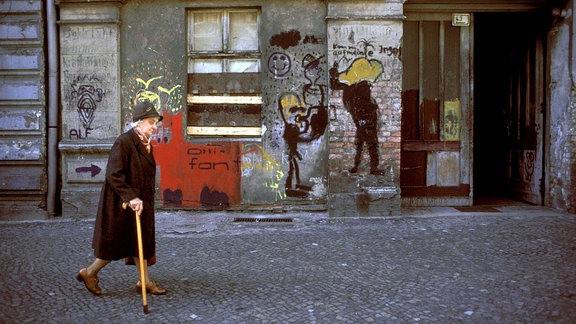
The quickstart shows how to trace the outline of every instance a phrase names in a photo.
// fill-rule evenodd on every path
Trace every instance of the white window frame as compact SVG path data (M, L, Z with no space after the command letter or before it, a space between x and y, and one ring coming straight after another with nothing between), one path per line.
M190 9L187 14L188 24L188 36L187 40L188 54L188 73L202 73L193 70L192 60L206 61L215 60L221 60L221 70L223 74L229 72L229 61L247 59L258 61L257 71L252 72L260 72L261 66L261 62L260 25L261 13L259 9L255 8L225 8L223 9L200 9L196 10ZM193 46L194 40L194 26L193 15L196 13L221 13L221 24L223 28L221 34L222 38L221 40L222 50L194 50ZM230 14L237 12L253 12L257 14L257 49L253 50L239 50L235 51L229 48L231 42L230 38Z
M214 73L242 73L242 71L230 71L230 62L245 60L256 61L256 68L246 72L256 73L261 73L261 59L260 26L261 12L259 8L249 7L251 8L223 8L189 9L187 13L188 36L187 37L187 65L188 73L213 73L215 72L194 71L194 63L205 61L207 62L216 60L220 60L220 70ZM221 34L221 48L217 50L194 50L194 14L199 13L219 13L220 15L222 29ZM257 48L252 50L233 50L229 48L232 41L230 38L230 14L238 12L254 12L257 14L256 33ZM262 127L228 127L223 125L221 126L187 126L187 134L194 136L206 136L255 137L261 136ZM199 95L188 91L187 100L188 104L210 103L217 104L228 104L232 103L239 104L252 104L256 103L261 104L262 100L260 93L248 95L238 95L222 93L215 95Z

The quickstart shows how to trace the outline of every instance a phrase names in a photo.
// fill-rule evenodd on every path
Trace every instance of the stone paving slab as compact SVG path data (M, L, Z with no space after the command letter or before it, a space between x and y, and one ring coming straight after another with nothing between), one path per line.
M214 323L575 323L576 316L576 216L539 208L517 206L504 211L464 213L446 209L414 210L399 217L372 218L368 217L330 218L320 214L299 214L279 215L283 218L292 218L293 222L232 222L247 215L222 213L205 216L193 213L158 213L157 244L158 264L150 268L151 275L170 292L165 296L148 296L150 313L143 315L141 299L133 287L138 279L135 267L114 261L100 273L100 284L104 292L103 296L92 296L74 277L79 269L88 265L93 259L90 246L94 222L90 220L62 220L11 222L0 222L0 323L172 323L189 322ZM269 215L249 215L266 219Z

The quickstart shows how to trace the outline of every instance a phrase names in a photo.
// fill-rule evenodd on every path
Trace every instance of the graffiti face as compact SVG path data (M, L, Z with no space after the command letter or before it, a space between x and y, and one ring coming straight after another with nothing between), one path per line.
M276 77L281 77L287 75L291 68L291 60L289 56L283 53L279 52L274 52L270 57L268 61L268 68L270 72Z
M319 65L315 66L305 70L305 77L313 84L315 84L321 76L323 70L321 69Z
M78 97L77 107L80 118L84 127L90 127L91 124L94 118L94 112L96 109L96 102L100 102L102 98L102 90L98 88L98 89L90 85L81 85L78 90Z
M95 111L97 107L97 103L101 101L103 97L104 93L102 89L89 84L83 84L79 85L73 84L72 97L77 99L76 101L76 105L80 120L84 128L90 128L94 118Z
M320 59L323 57L316 58L310 54L307 54L303 60L304 72L305 77L311 84L315 85L318 80L322 75L323 71L320 64Z

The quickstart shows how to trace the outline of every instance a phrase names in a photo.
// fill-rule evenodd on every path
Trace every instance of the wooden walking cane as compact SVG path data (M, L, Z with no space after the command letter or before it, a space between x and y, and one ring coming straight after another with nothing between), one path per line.
M148 314L148 308L146 294L146 282L144 276L145 276L144 269L143 246L141 228L140 216L140 212L136 212L136 223L137 235L138 245L140 277L140 281L142 285L142 292L143 313ZM122 208L126 209L129 203L124 203Z
M136 215L137 239L138 239L139 260L140 276L142 287L143 312L148 315L148 308L146 296L146 282L144 276L144 268L143 247L140 217L140 212L137 212Z

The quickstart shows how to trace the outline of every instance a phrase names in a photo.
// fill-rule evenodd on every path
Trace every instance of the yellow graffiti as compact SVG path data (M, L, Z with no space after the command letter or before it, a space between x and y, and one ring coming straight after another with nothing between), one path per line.
M181 85L177 85L175 86L169 90L161 86L158 87L158 90L166 93L170 95L175 91L173 90L177 90L176 89L181 87Z
M158 79L162 78L162 76L158 76L150 79L147 81L142 80L144 79L138 78L137 77L136 81L143 84L144 85L144 89L146 90L148 89L151 82Z
M139 90L136 96L136 100L141 101L148 101L152 103L153 103L157 110L161 109L161 103L160 96L156 93L152 91L148 90L151 83L155 80L162 78L161 76L153 78L152 78L147 81L145 81L140 78L135 79L138 83L142 83L144 86L143 90Z
M280 105L282 116L286 124L297 125L300 130L303 130L307 125L306 118L303 118L307 111L305 102L301 100L297 93L289 92L281 95L280 100Z
M247 163L243 158L242 166L242 170L260 169L261 170L270 172L269 178L265 180L264 187L271 189L275 194L275 199L285 199L286 196L283 190L280 190L280 183L284 177L284 173L281 169L279 163L264 150L262 146L258 144L251 143L249 144L245 144L243 150L243 155L260 152L262 155L262 162L256 163Z
M170 71L170 66L161 60L153 60L155 61L131 64L129 71L124 71L124 78L131 80L123 83L123 94L126 98L130 98L134 101L141 101L146 100L152 102L158 110L166 109L168 112L175 113L181 110L183 106L183 100L185 93L181 90L185 87L177 79L175 80L170 76L174 76Z
M365 58L361 58L354 61L350 67L344 73L340 73L339 77L340 81L346 83L350 85L358 83L361 81L367 81L371 83L376 82L382 73L383 69L382 64L376 60L369 60Z
M143 85L143 89L138 90L136 95L136 99L141 101L146 100L152 102L157 107L161 107L162 100L160 94L152 91L149 88L151 83L156 80L164 77L160 76L149 79L146 81L141 78L136 78L136 82ZM167 105L167 109L169 109L168 104L173 94L177 89L181 88L181 85L177 85L169 89L165 88L161 86L158 86L158 91L161 93L166 93L168 96L168 100L166 100ZM172 112L179 110L177 109L171 109ZM176 98L181 98L181 95L177 95Z
M286 108L293 107L305 107L305 103L303 101L302 102L298 96L292 93L288 93L288 94L283 95L281 99L281 103L282 107L288 107Z
M275 199L279 199L281 200L286 198L286 195L284 190L280 190L280 182L284 177L284 172L280 171L281 170L276 170L276 175L274 180L274 177L265 181L264 186L268 188L272 189L275 194Z

